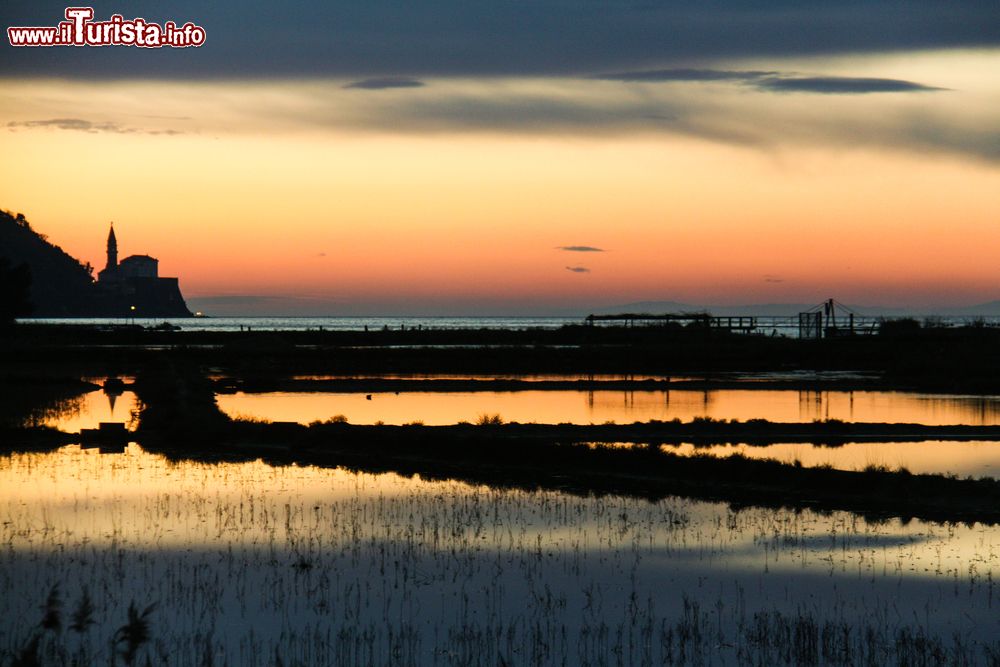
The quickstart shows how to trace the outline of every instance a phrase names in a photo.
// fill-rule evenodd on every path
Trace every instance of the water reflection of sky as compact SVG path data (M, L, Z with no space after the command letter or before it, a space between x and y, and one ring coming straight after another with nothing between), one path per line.
M54 411L43 420L41 424L53 427L68 433L78 433L83 429L97 428L101 422L122 422L129 424L132 419L132 414L136 407L136 396L132 390L108 394L103 391L93 391L65 402L60 410Z
M926 441L919 442L851 443L835 446L818 445L807 443L785 443L762 446L731 444L707 446L695 446L691 444L664 447L665 451L686 455L703 454L722 457L737 454L751 458L776 460L786 463L798 462L807 467L828 465L840 470L862 470L870 466L887 468L893 470L904 468L915 474L944 474L962 477L987 477L1000 478L1000 442Z
M21 517L29 526L49 522L92 543L113 532L146 548L151 545L146 532L152 519L158 531L170 532L179 545L202 546L215 542L221 534L236 542L252 542L307 526L322 531L321 514L329 519L339 506L407 509L407 514L373 512L363 530L378 532L385 523L447 526L452 538L476 531L477 524L501 545L514 526L523 540L548 543L577 536L579 544L599 550L641 539L651 548L664 547L676 555L699 552L740 557L766 544L781 552L855 551L860 548L920 552L930 544L950 547L975 553L984 534L1000 541L1000 528L957 528L914 520L904 524L896 519L872 522L846 512L827 514L751 508L733 512L718 504L671 499L656 503L619 497L582 498L559 493L500 490L450 481L430 481L390 474L376 475L309 466L273 466L259 460L240 463L172 462L131 443L123 454L104 454L72 445L48 454L13 454L0 458L0 504L8 518ZM258 514L237 519L231 512L240 507L257 506ZM477 515L477 521L455 521L461 514Z
M480 414L499 414L507 421L547 423L594 423L681 419L686 422L696 417L744 420L759 418L780 422L806 422L831 419L858 422L914 423L932 425L967 424L977 425L1000 424L1000 397L976 397L877 391L845 391L727 390L707 391L593 391L441 392L310 393L304 392L242 393L217 395L218 404L228 415L307 423L343 414L352 423L369 424L381 421L390 425L421 421L426 424L445 424L475 420Z
M652 618L676 618L685 598L718 615L719 632L731 635L758 610L808 611L822 618L864 619L879 613L890 623L913 622L910 609L922 610L921 624L936 632L987 641L1000 630L992 601L992 572L1000 566L1000 528L865 520L853 514L750 508L735 513L723 505L671 498L655 503L619 497L582 498L554 492L515 491L308 467L277 467L262 463L172 463L132 445L121 455L69 447L49 454L11 454L0 459L0 570L0 593L10 612L0 619L0 635L22 636L49 586L59 581L68 600L86 583L101 594L110 632L130 599L159 602L154 633L178 646L211 625L230 662L265 664L291 628L333 633L368 627L374 632L417 630L429 651L433 638L466 628L506 628L519 643L530 641L530 633L555 623L571 636L587 623L628 628L636 603ZM264 647L259 658L238 659L254 640Z

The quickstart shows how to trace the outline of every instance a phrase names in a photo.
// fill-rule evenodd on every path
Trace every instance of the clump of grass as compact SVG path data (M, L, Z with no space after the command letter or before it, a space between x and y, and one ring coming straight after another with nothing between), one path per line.
M496 413L491 414L487 413L483 413L478 416L475 423L480 426L496 426L504 424L504 421L501 415Z
M27 667L36 666L41 664L38 656L40 643L43 635L37 632L16 655L12 663L12 667Z
M94 624L93 614L94 608L90 597L88 588L84 586L81 598L77 606L72 615L72 621L70 629L79 634L86 632L89 626Z
M326 425L341 424L349 424L348 420L346 416L342 414L337 414L325 420L314 420L308 423L308 427L312 428Z
M63 601L57 583L51 589L42 608L43 617L30 637L13 656L12 667L37 667L50 664L94 664L94 657L82 643L74 651L59 641L62 624L62 613ZM111 664L116 664L119 656L130 667L134 665L141 648L150 641L150 616L156 607L155 603L148 606L140 613L133 600L129 605L127 622L116 631L110 640ZM82 636L86 634L90 626L95 624L94 607L88 589L84 586L82 594L71 616L70 630Z
M43 630L49 630L58 633L61 628L61 601L58 584L55 584L51 589L43 607L44 615L40 625Z
M232 422L243 424L253 424L260 425L271 424L272 420L244 414L238 414L232 418Z
M121 647L119 652L126 665L130 666L134 664L138 652L143 645L149 641L150 635L150 628L149 617L156 606L155 602L148 606L140 613L133 600L129 605L127 622L116 631L114 638L114 644Z

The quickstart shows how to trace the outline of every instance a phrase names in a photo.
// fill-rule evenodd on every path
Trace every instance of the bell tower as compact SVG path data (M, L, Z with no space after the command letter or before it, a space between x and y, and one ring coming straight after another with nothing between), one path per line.
M107 264L104 270L112 270L116 268L118 264L118 255L117 242L112 221L107 241Z

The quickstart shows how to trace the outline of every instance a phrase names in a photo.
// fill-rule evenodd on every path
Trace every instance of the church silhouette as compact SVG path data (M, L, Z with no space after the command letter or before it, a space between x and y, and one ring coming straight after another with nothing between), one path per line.
M148 255L131 255L118 262L118 242L112 222L107 241L107 260L105 268L98 273L97 286L111 316L136 317L185 317L193 315L187 307L179 288L178 277L158 277L158 260Z

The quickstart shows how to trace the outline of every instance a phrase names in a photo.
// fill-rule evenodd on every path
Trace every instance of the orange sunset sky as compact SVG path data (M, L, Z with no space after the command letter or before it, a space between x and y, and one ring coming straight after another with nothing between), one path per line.
M413 78L372 79L341 72L292 74L66 76L21 65L44 50L18 54L18 65L0 69L0 208L24 213L35 227L71 254L102 268L108 224L113 219L122 255L148 253L160 259L161 275L179 276L185 297L277 297L295 302L301 314L535 314L573 312L639 301L665 300L693 304L816 303L830 296L849 304L919 308L958 307L1000 298L1000 49L967 46L824 54L737 54L693 67L654 70L657 76L569 74L564 72L412 72ZM184 63L196 69L199 51L190 50Z

